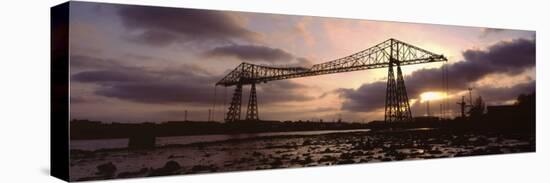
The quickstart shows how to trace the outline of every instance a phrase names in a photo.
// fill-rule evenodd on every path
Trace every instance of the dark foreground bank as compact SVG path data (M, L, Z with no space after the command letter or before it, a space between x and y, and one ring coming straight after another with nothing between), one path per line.
M279 168L286 167L302 167L328 165L374 162L439 158L529 152L535 152L535 134L529 131L507 130L454 129L444 128L435 129L429 128L413 128L396 130L382 130L367 132L339 133L319 135L287 136L235 140L192 144L180 146L168 146L145 150L131 150L127 149L92 151L72 151L71 156L71 177L75 180L92 180L114 178L122 178L185 174Z

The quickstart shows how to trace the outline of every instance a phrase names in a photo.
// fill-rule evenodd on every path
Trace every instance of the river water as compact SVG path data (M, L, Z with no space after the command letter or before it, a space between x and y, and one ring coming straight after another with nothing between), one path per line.
M245 139L261 137L273 137L277 136L300 135L316 135L336 133L363 132L371 131L369 129L355 129L351 130L330 130L308 131L279 132L254 133L236 134L201 135L182 136L160 137L156 138L156 146L175 145L181 145L197 143L204 142L212 142L229 140L240 139ZM129 139L127 138L120 138L116 139L108 139L86 140L70 140L70 150L81 150L92 151L102 149L110 149L127 148Z

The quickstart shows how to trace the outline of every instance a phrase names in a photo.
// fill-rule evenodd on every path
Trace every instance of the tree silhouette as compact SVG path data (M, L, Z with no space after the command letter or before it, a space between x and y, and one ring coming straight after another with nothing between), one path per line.
M478 98L476 98L469 111L470 112L468 112L471 118L479 118L484 114L485 110L485 103L480 95Z

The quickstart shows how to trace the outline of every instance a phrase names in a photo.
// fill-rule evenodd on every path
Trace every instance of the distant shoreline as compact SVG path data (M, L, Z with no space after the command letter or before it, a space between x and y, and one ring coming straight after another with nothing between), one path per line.
M158 123L139 123L135 124L119 123L105 123L97 121L79 120L72 120L70 125L71 131L71 140L87 140L110 139L130 138L136 136L170 137L173 136L212 135L249 134L273 132L289 132L335 130L369 129L369 125L364 123L333 122L289 122L267 121L248 121L228 123L213 122L183 121L177 121Z
M375 131L389 129L433 128L448 128L454 130L472 129L481 130L502 130L529 131L534 133L535 121L533 117L520 118L520 116L504 121L500 118L495 118L491 116L482 116L478 118L468 119L457 118L453 119L440 119L436 117L425 118L421 118L411 122L397 122L387 123L383 121L376 121L368 123L326 122L290 122L268 121L246 121L229 123L211 122L177 121L158 123L142 123L136 124L114 123L103 123L98 121L78 120L72 120L70 125L71 135L71 140L85 140L116 139L136 137L166 137L181 136L204 135L219 135L246 134L286 132L318 131L329 130L344 130L367 129Z
M371 132L369 131L348 131L347 130L340 132L335 132L319 134L299 134L285 135L263 136L258 136L246 138L239 138L214 141L199 142L186 144L169 144L165 145L157 146L153 149L177 148L188 147L192 147L204 145L211 145L227 143L238 142L242 142L256 140L275 139L294 138L298 138L314 136L331 135L340 135L344 134L348 135L353 134L363 134ZM84 153L89 152L93 153L102 152L113 152L117 151L130 150L130 148L126 147L124 148L106 148L95 150L88 150L72 149L70 150L76 153ZM368 128L364 130L369 130Z

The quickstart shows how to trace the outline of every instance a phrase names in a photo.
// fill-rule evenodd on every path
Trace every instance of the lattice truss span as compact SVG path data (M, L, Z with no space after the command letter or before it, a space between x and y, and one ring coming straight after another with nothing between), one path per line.
M381 68L388 68L388 77L386 93L385 121L389 122L398 121L410 121L412 118L406 90L401 70L401 66L436 62L448 61L445 57L407 43L392 38L385 41L372 47L345 57L323 63L313 65L309 68L303 67L282 67L258 65L243 62L216 84L227 87L232 86L236 86L234 95L225 120L228 122L240 121L240 109L243 85L251 85L251 92L247 110L247 120L259 120L255 86L256 84L279 80L321 75ZM398 70L394 74L394 67Z

